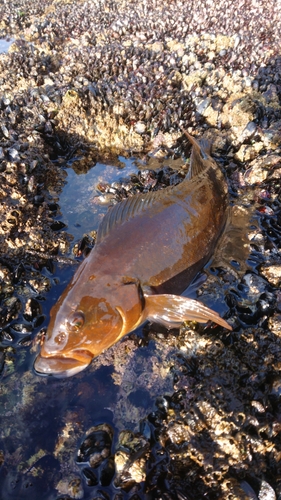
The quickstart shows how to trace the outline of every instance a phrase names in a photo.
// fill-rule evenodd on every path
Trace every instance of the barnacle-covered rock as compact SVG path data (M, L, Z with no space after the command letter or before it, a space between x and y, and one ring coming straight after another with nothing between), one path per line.
M261 273L269 282L271 284L275 286L279 286L280 285L281 277L281 265L278 261L276 264L267 264L262 266L261 269Z
M99 466L104 460L110 456L111 452L111 447L113 434L112 430L108 424L102 424L91 428L88 430L85 438L80 447L78 451L77 460L78 463L89 463L90 466L94 468Z
M280 496L280 382L280 321L279 260L281 231L280 208L280 105L279 94L281 67L279 40L281 25L280 8L274 0L241 2L226 1L185 3L178 0L156 2L117 0L91 3L78 0L60 1L7 0L0 5L0 37L14 37L8 52L0 54L0 337L1 410L0 497L38 498L46 493L53 498L124 498L123 489L132 488L128 496L181 499L191 495L195 498L273 498ZM205 270L208 276L199 289L200 298L228 315L235 331L226 335L216 328L186 327L177 332L148 325L144 332L136 332L95 361L88 373L71 381L37 380L32 371L33 356L44 335L51 304L57 299L64 281L70 279L72 265L63 256L76 243L78 260L94 241L78 244L66 231L66 213L61 213L59 195L66 181L66 169L73 165L77 173L85 172L98 161L114 161L114 153L141 154L134 176L123 178L121 160L115 161L121 175L115 183L101 176L97 183L105 188L92 198L93 186L82 196L88 204L77 240L84 237L84 221L91 218L92 203L102 218L98 203L113 204L137 192L153 191L179 182L188 169L182 168L190 147L181 139L180 124L196 136L209 139L215 156L226 172L239 225L247 228L249 241L240 235L248 250L238 251L238 232L228 239L227 248ZM92 454L80 445L85 462L76 461L76 454L91 416L104 403L112 414L121 440L110 448L112 432L110 427L90 428ZM145 437L136 430L142 418L149 426ZM95 435L109 445L99 450ZM106 377L97 378L99 370L110 370ZM172 161L178 161L178 169L172 172ZM119 471L114 485L115 466ZM77 196L73 205L81 205Z
M114 458L116 473L114 482L115 486L120 487L126 490L131 488L133 484L145 482L146 476L146 464L148 456L149 444L145 437L139 433L136 434L130 431L124 430L126 431L121 431L115 453Z
M251 98L251 96L237 95L239 96L231 97L230 99L225 105L222 112L221 117L222 123L231 128L235 136L238 140L243 133L248 124L253 122L257 116L257 105L255 99Z
M259 158L250 163L249 167L246 172L244 177L245 181L248 185L260 184L266 180L273 170L280 168L281 156L274 154L270 154L263 157Z
M77 500L82 499L84 496L84 491L82 485L81 478L78 476L74 476L69 478L60 480L56 487L56 488L60 494L69 495L69 498Z

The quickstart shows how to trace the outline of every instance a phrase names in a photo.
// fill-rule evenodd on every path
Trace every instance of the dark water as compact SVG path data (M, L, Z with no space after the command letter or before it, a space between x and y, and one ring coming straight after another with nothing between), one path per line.
M55 379L37 376L32 369L37 346L32 345L9 349L10 366L2 378L0 398L0 447L3 451L5 462L0 471L0 496L3 500L39 498L49 500L68 497L63 482L80 477L83 493L78 492L74 498L93 499L101 486L89 487L81 477L82 466L76 463L77 452L88 429L102 423L108 423L113 430L113 452L121 429L138 431L140 421L156 408L155 403L157 396L173 393L173 379L170 369L170 362L175 350L160 339L165 333L146 337L143 328L139 328L95 360L88 369L69 379ZM99 163L85 174L78 174L71 168L67 169L67 183L60 197L61 221L66 224L66 231L73 235L72 247L84 234L96 229L107 207L98 203L97 196L101 194L97 188L102 181L110 184L137 172L135 161L120 158L119 167ZM76 269L76 265L56 263L54 273L45 272L52 277L53 287L41 300L45 318L40 328L47 327L50 307L55 303ZM216 295L205 289L204 302L222 313L227 312L228 308L224 300L226 285L216 289ZM239 257L235 256L236 243L228 239L227 244L229 248L228 262L234 259L239 268ZM112 486L106 486L101 489L110 499L120 490ZM207 273L216 279L215 257L207 268ZM240 254L241 267L245 258L245 254ZM192 289L190 296L196 297L196 290ZM147 498L140 490L141 498ZM130 498L124 493L123 498Z
M145 382L137 384L136 380L144 366L152 371L152 365L148 358L154 353L154 360L161 357L153 342L138 348L136 340L130 340L120 349L113 348L114 354L102 356L89 369L74 377L63 380L40 377L33 372L33 365L36 347L10 348L11 368L3 375L0 396L0 421L1 425L0 446L5 458L5 464L0 471L0 498L9 499L41 498L51 500L59 497L55 487L63 476L79 475L81 470L75 463L78 448L87 429L101 423L109 423L117 434L118 430L125 428L138 429L139 420L154 408L154 401L157 395L166 392L172 391L172 378L155 376L150 391L142 388ZM67 182L59 201L62 216L57 218L66 224L66 231L74 236L72 246L88 232L96 228L108 207L95 202L95 197L101 193L95 188L101 181L111 183L137 171L133 161L121 158L118 168L108 165L98 164L87 173L78 175L71 168L67 169ZM49 310L59 297L78 266L56 263L53 275L44 269L45 274L53 279L53 286L49 293L42 297L42 307L46 318L40 328L46 327L49 320ZM61 435L70 432L71 447L62 458L59 450ZM135 408L134 415L130 415L131 407ZM123 380L126 389L119 388ZM126 394L130 392L130 399L126 400Z

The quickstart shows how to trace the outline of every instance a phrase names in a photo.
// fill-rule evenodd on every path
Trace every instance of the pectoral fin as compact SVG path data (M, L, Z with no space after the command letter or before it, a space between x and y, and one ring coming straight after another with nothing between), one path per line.
M195 321L204 323L210 320L232 331L232 327L223 319L222 319L218 313L208 308L199 301L180 296L167 294L163 294L161 295L151 295L145 296L145 309L146 319L164 324L165 326L172 327L178 326L185 321Z

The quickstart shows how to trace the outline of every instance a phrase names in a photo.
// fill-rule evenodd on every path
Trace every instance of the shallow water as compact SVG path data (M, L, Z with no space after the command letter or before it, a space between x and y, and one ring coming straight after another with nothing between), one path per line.
M0 39L0 53L3 53L8 52L9 47L10 47L14 40L15 39L8 39L10 40L4 39Z
M98 184L105 183L111 184L124 178L128 178L130 174L136 173L137 169L134 159L127 159L123 157L119 157L119 163L118 167L108 164L98 163L86 173L79 173L71 168L67 168L67 182L61 194L59 203L63 216L61 219L67 226L66 230L74 236L75 241L81 239L84 233L88 233L97 229L100 222L108 207L108 204L98 203L98 196L102 195L98 188Z
M36 350L35 346L11 348L11 370L5 373L0 398L1 437L0 445L5 455L5 467L1 467L0 478L1 489L6 499L40 498L50 500L59 498L56 487L62 478L80 478L82 467L76 463L77 452L87 429L102 423L108 423L114 431L113 453L120 430L124 429L139 430L139 423L156 409L155 402L158 396L173 394L173 376L171 372L171 361L177 349L162 340L168 337L161 329L154 335L146 335L145 330L141 327L93 361L90 367L72 378L59 380L35 375L32 368ZM96 229L108 207L97 203L100 192L97 187L104 182L110 184L137 172L138 166L134 159L119 158L118 167L105 164L97 164L86 173L78 174L71 168L67 168L67 181L59 200L61 214L58 219L66 225L65 230L73 236L72 247L84 234ZM46 270L46 274L52 279L52 288L42 299L45 320L38 330L47 326L49 320L48 311L58 298L78 266L57 263L53 274ZM216 285L216 295L211 287L204 290L202 299L209 307L213 307L223 314L229 310L223 298L229 284ZM101 487L87 487L82 479L84 494L74 498L92 499ZM214 259L206 268L207 274L217 280ZM111 497L120 490L111 485L102 489ZM230 251L226 259L233 259L234 252ZM141 498L147 498L141 486ZM189 296L196 297L196 288ZM241 266L246 256L241 254ZM245 226L250 222L246 217ZM239 262L239 256L234 259ZM129 497L124 493L124 499Z

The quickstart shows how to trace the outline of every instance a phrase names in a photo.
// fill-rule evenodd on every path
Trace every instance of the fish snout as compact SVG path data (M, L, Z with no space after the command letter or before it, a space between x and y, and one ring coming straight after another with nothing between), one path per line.
M51 356L45 356L41 352L36 358L34 364L34 368L36 373L40 375L51 375L58 378L68 377L76 374L85 369L91 362L93 357L91 353L85 350L79 350L71 352L67 357L57 355Z
M46 338L43 345L41 351L44 357L55 355L55 354L64 350L68 342L69 335L67 330L64 324L62 324L57 331L51 331L49 335L47 330Z

